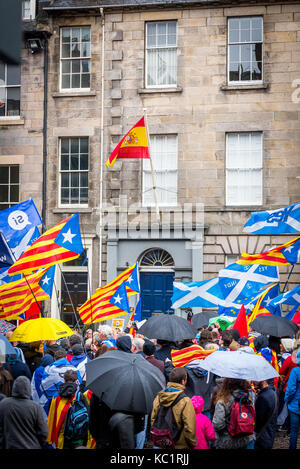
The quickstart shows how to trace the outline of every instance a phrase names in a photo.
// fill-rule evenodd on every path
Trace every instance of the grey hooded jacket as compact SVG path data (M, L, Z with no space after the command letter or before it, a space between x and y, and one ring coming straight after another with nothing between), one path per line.
M12 397L3 399L0 403L0 449L41 449L46 440L48 432L48 427L42 410L39 404L30 399L31 387L29 378L21 376L14 381L12 389Z

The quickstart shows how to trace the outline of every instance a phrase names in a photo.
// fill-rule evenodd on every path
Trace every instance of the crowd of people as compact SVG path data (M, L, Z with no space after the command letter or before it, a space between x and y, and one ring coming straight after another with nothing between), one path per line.
M289 449L296 449L300 420L300 342L297 337L281 339L260 334L250 329L248 337L240 337L239 331L230 327L222 331L220 324L216 323L211 326L206 325L199 329L196 338L175 342L170 342L140 336L137 330L133 337L128 326L124 331L102 324L96 330L88 329L83 333L75 332L72 336L55 341L28 343L13 343L15 353L7 356L6 362L0 364L0 449L63 449L86 448L91 449L116 448L137 449L171 447L178 449L273 449L276 432L285 431L289 438ZM138 354L152 366L158 368L165 385L153 399L152 412L147 414L112 409L86 387L86 365L109 351L118 350L126 354ZM243 379L222 378L201 368L201 359L192 359L182 366L177 366L172 357L172 351L188 349L196 344L202 349L214 353L239 350L245 353L256 353L265 358L279 373L279 377L254 383ZM245 406L248 425L247 431L233 421L236 403Z

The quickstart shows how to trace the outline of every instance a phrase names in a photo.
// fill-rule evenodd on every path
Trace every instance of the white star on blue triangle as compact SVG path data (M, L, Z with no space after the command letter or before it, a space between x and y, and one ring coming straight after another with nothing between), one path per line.
M112 296L110 300L109 301L112 305L116 306L121 309L127 313L130 313L130 311L127 293L126 288L124 280Z

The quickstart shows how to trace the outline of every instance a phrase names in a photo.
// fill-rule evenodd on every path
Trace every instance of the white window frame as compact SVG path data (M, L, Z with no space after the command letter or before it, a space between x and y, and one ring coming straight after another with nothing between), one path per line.
M0 187L3 186L8 186L8 197L10 200L10 188L13 184L13 186L18 186L19 190L19 199L20 199L20 165L10 164L12 165L0 165L0 170L1 172L1 167L5 167L4 166L9 168L8 175L8 182L6 183L0 183ZM11 168L14 167L18 167L19 169L19 178L18 183L11 183ZM1 207L4 205L8 205L11 207L19 203L19 200L12 202L9 200L5 202L1 202L0 200L0 211L2 210Z
M65 26L60 28L60 62L59 85L59 89L61 93L68 93L85 92L89 92L91 89L91 79L92 75L91 70L92 63L91 56L91 43L92 45L91 36L91 26L89 25L83 25L81 26ZM90 30L90 55L86 57L77 57L71 58L73 57L63 58L62 55L62 33L63 29L80 29L83 28L89 28ZM73 59L74 60L89 60L90 62L90 73L89 71L90 79L90 86L88 87L74 88L63 88L62 85L62 65L63 61L67 61L68 59L71 63ZM70 73L70 76L72 76L72 73Z
M159 88L176 88L178 79L178 61L177 57L178 45L178 27L177 20L164 20L162 21L149 21L145 23L145 88L150 89ZM176 49L176 82L173 84L160 84L156 85L148 84L148 50L152 49ZM176 45L172 46L165 46L147 47L147 25L151 23L153 24L164 23L171 23L171 22L176 24Z
M263 84L264 76L264 19L262 15L249 15L251 16L228 17L227 20L227 81L229 85L248 85ZM230 45L253 44L258 43L256 42L261 42L262 46L262 80L250 80L230 81ZM232 19L251 19L254 18L262 18L262 41L253 42L253 41L248 42L244 42L230 43L229 40L229 21Z
M230 207L235 206L261 206L263 203L263 131L255 132L251 131L249 132L232 132L226 133L226 200L225 204ZM240 167L234 168L228 166L229 154L229 147L228 140L230 135L238 135L238 139L242 135L247 135L254 135L252 134L260 135L261 140L260 143L260 151L261 149L260 158L260 165L256 167L252 166L253 167ZM241 201L235 201L233 202L228 199L228 173L231 171L236 171L240 170L244 172L248 170L249 171L253 170L260 171L259 175L260 179L261 192L260 194L261 198L259 203L247 202L249 203L244 203ZM244 148L240 147L240 151L242 152Z
M22 19L25 20L34 20L36 15L36 0L23 0L22 3ZM24 3L27 1L29 4L30 2L30 15L28 16L24 16L24 11L25 11L24 7Z
M60 319L59 315L58 300L59 298L59 304L61 305L62 278L61 273L68 272L88 272L87 299L92 295L91 286L92 277L93 271L93 257L92 253L93 249L93 241L94 235L85 235L83 242L83 246L86 250L86 254L88 259L88 266L71 266L66 263L59 264L56 268L54 281L53 292L51 299L51 317ZM77 318L79 318L79 314L77 312Z
M178 134L166 134L162 135L158 134L156 135L150 135L150 148L151 154L156 180L156 188L158 199L158 207L174 207L178 205ZM170 169L157 169L155 162L155 154L153 150L153 146L156 139L160 139L164 138L166 140L172 137L176 139L175 145L176 145L174 153L174 168ZM157 179L158 173L167 173L170 172L176 172L176 202L166 202L160 201L159 197L159 193L158 189L165 191L169 191L166 188L160 187ZM150 163L148 159L144 159L143 162L142 187L142 207L154 207L155 205L154 199L150 202L145 201L145 193L152 189L152 185L151 187L145 189L145 173L151 173Z
M64 173L87 173L88 177L88 184L89 184L89 180L90 172L89 167L90 169L90 142L89 137L84 137L82 136L78 137L72 136L74 137L60 137L59 140L59 184L58 203L58 207L61 208L87 208L89 207L89 203L85 204L65 204L61 203L61 188L62 190L61 181L61 175ZM80 140L82 138L87 138L88 140L88 169L86 170L61 170L61 142L64 138L68 139L77 138ZM88 192L88 200L89 198L89 191ZM70 158L70 154L69 152L69 156ZM80 153L77 154L80 155ZM80 185L79 188L80 190ZM89 186L88 187L89 190Z
M5 90L5 99L6 113L7 111L7 89L10 88L17 88L21 89L21 69L20 70L20 84L18 85L7 85L7 67L9 64L3 62L5 66L5 81L4 85L1 85L0 83L0 88L4 88ZM1 116L0 115L0 120L13 120L20 119L21 115L21 90L20 93L20 111L18 115L14 115L8 116L9 115ZM20 67L21 68L21 64Z

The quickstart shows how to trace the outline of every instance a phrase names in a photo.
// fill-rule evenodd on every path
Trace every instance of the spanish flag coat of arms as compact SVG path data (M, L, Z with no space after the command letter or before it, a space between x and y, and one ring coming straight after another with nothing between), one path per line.
M113 167L116 159L149 159L150 157L146 130L144 117L142 117L128 132L122 139L111 154L106 163L106 167Z

